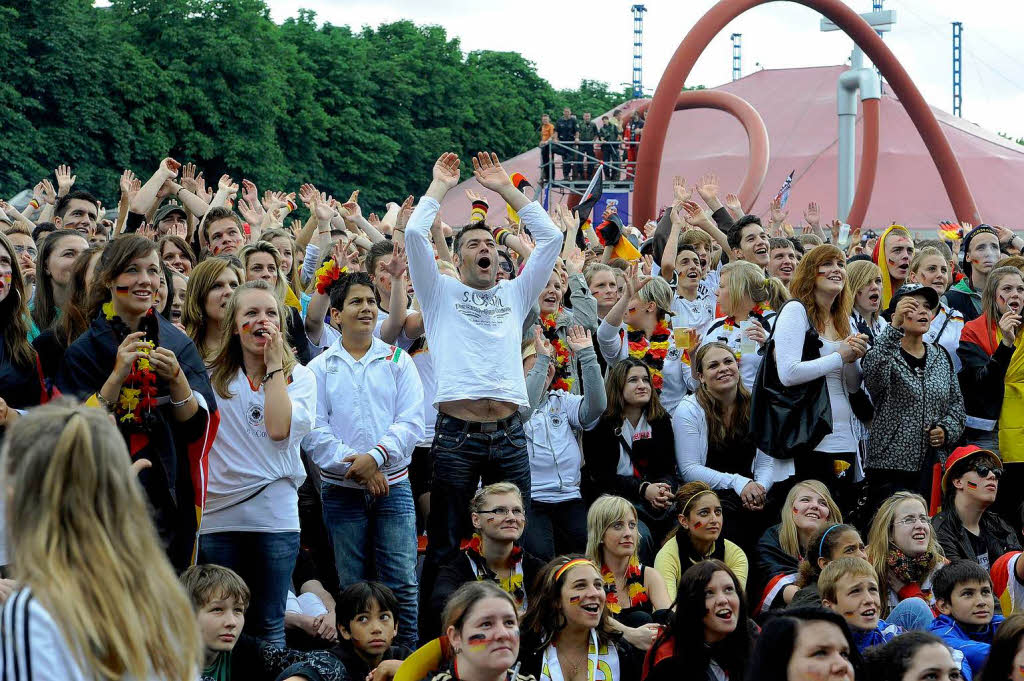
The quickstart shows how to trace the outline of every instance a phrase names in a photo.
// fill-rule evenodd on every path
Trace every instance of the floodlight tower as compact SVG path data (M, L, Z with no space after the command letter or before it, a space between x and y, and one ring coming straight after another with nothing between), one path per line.
M953 78L953 116L962 117L962 91L961 87L962 49L962 22L952 22Z
M730 35L732 42L732 80L735 81L741 78L741 42L742 34L738 33L734 33Z
M863 51L855 43L851 58L851 69L840 74L837 92L837 102L839 122L838 163L838 216L841 221L846 220L853 202L855 185L855 170L856 123L858 107L856 94L859 90L861 100L881 99L881 80L875 70L863 67ZM884 10L859 15L880 34L891 30L896 20L896 13L892 10ZM821 21L821 30L826 32L840 30L838 26L824 17Z
M642 48L643 26L643 15L648 9L642 4L635 4L631 7L633 14L633 32L634 36L633 51L633 98L643 98L642 70Z

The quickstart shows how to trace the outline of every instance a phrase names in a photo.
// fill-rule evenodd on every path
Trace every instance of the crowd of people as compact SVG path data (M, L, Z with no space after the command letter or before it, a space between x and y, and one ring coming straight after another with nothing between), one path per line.
M957 679L1024 680L1024 562L1020 561L1024 479L1024 241L1006 227L943 224L933 238L894 223L878 233L825 222L812 202L795 228L777 199L761 223L709 172L692 185L676 177L673 203L646 226L623 225L612 208L590 220L558 203L547 212L516 186L493 153L464 159L447 152L438 158L425 192L364 216L357 191L342 203L311 185L259 194L253 182L224 176L209 189L200 169L167 157L145 182L126 169L112 220L66 165L39 183L27 208L0 201L0 415L5 531L0 537L2 678L343 681L541 681ZM466 191L471 221L455 228L445 222L440 203L470 172L487 195ZM603 130L585 116L583 133L568 111L547 137L592 141ZM301 201L310 216L289 220Z

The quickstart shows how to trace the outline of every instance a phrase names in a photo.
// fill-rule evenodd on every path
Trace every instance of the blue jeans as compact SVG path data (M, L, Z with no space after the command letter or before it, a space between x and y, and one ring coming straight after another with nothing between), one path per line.
M434 463L431 490L431 506L427 529L429 539L426 560L428 566L434 567L444 564L456 554L462 540L472 535L469 504L482 479L483 485L506 481L514 483L520 490L526 512L530 513L531 480L527 440L520 417L516 414L497 424L505 425L489 432L473 432L474 428L484 424L469 423L442 413L438 415L433 444Z
M934 617L931 607L922 598L913 597L905 599L892 609L885 621L890 624L897 624L907 631L927 631Z
M324 483L322 488L323 518L332 542L341 589L364 580L377 578L394 592L399 604L397 642L415 650L417 641L418 585L416 571L417 549L416 517L410 482L406 479L390 487L388 495L377 498L365 490Z
M284 622L287 594L292 585L292 577L299 551L299 532L272 533L264 532L218 532L200 536L199 562L220 565L234 570L245 582L251 593L250 604L246 614L244 632L264 640L278 648L283 648L285 643Z

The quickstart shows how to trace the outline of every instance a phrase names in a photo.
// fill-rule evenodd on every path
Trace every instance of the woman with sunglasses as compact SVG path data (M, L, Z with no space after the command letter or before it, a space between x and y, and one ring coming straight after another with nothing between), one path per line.
M955 449L947 461L942 483L944 499L943 510L933 518L934 531L946 557L950 560L963 559L974 560L988 570L999 557L1011 551L1021 551L1021 545L1013 529L996 513L990 509L996 498L1003 470L1001 459L991 451L970 445Z

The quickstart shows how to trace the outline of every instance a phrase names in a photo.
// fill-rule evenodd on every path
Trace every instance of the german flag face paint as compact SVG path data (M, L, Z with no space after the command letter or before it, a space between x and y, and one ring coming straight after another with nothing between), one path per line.
M469 637L467 641L470 649L479 651L485 649L489 643L490 643L494 640L482 633L478 633Z
M131 286L117 285L115 287L115 294L122 296L127 296L131 295Z
M969 489L977 489L978 487L978 483L972 481L968 481L967 480L966 485Z
M573 605L578 605L581 599L581 595L577 595L575 596L571 596L569 599L569 603Z
M693 524L693 529L700 529L705 524L701 521L695 521Z

